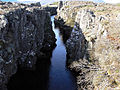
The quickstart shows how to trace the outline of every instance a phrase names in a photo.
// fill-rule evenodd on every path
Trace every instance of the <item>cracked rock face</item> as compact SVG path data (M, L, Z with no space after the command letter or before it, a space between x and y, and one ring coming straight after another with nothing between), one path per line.
M72 31L71 36L67 41L66 45L68 54L70 59L70 60L74 60L72 61L82 59L85 57L87 58L85 54L86 54L86 50L88 47L89 46L90 46L89 49L93 48L92 47L91 43L93 38L95 37L92 38L92 35L96 35L90 31L94 30L94 26L93 28L95 21L94 23L95 19L95 16L92 11L84 10L81 11L79 11L76 16L75 23L76 23ZM86 35L86 33L89 33L89 35Z
M74 1L72 2L66 2L63 6L58 12L57 17L61 18L66 24L67 20L71 20L67 25L73 21L74 21L75 24L71 34L71 37L67 40L66 47L68 55L68 63L71 63L68 67L77 73L77 77L78 89L81 90L109 90L120 89L120 82L119 78L120 74L120 28L119 24L120 20L120 10L119 12L120 6L116 5L101 3L80 2L80 3ZM73 20L72 20L70 19L75 19Z
M120 43L120 36L119 15L119 11L120 7L107 4L97 4L94 6L92 6L92 4L87 6L87 5L83 7L81 5L79 8L69 9L73 7L74 6L65 6L60 10L68 10L70 14L64 12L60 14L66 17L64 14L68 14L67 17L67 18L71 19L70 15L77 12L76 16L75 17L75 24L70 38L68 39L66 44L68 56L68 63L71 63L68 67L72 70L76 72L77 72L77 78L78 88L79 90L83 89L92 90L104 90L120 89L120 82L119 78L120 72L120 51L119 53L120 47L119 49ZM104 8L103 10L101 7L102 5ZM108 9L108 8L110 8L110 13ZM86 60L87 64L83 62L85 62ZM58 16L60 16L59 13ZM65 18L63 17L62 17L63 19Z
M85 44L87 43L83 34L80 28L76 26L75 26L72 31L70 38L67 40L66 45L68 57L69 61L68 59L68 63L70 63L75 60L77 60L84 57L84 54L86 49L86 45Z
M52 49L55 45L55 36L52 30L52 26L50 18L50 14L44 10L36 6L37 7L30 7L14 8L14 4L12 4L11 8L8 10L6 11L9 13L4 13L0 15L0 85L1 89L5 87L4 84L6 84L8 80L9 77L15 73L16 73L17 69L17 64L21 65L20 66L20 67L27 68L33 68L36 62L37 58L40 54L41 50L42 49L46 48L46 51L43 52L48 52L52 50ZM7 9L3 9L3 11L5 10Z

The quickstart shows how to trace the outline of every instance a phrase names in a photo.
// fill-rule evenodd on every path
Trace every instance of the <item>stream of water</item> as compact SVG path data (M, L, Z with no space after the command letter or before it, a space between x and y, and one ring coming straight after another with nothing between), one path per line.
M56 42L57 45L53 52L51 60L51 64L49 76L50 80L49 78L49 88L47 89L52 90L76 90L76 83L75 78L69 70L69 69L66 68L66 49L64 44L63 41L62 34L61 36L59 28L55 28L54 21L54 16L51 17L52 22L53 30L56 36L57 41Z
M36 69L32 71L30 70L18 70L16 74L12 76L8 84L8 90L77 90L76 80L72 73L71 73L69 69L66 68L66 49L64 44L63 41L62 34L61 36L59 28L55 28L54 21L54 16L51 17L51 18L53 30L56 36L57 41L56 42L57 46L56 47L53 51L52 55L51 60L48 58L39 58L36 65Z

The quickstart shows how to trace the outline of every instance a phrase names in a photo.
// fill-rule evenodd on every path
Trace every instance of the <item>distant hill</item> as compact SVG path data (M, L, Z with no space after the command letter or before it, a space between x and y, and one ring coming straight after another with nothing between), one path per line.
M37 1L41 1L39 2L43 5L48 4L59 1L76 1L74 0L38 0L34 1L30 0L31 1L22 1L24 3L32 3ZM105 2L102 0L75 0L78 1L87 1L100 2ZM21 2L21 0L17 0L20 1Z
M70 0L44 0L40 1L42 5L43 5L55 2L60 1L70 1ZM87 1L100 2L105 2L102 0L76 0L77 1ZM76 1L75 0L71 0L72 1Z

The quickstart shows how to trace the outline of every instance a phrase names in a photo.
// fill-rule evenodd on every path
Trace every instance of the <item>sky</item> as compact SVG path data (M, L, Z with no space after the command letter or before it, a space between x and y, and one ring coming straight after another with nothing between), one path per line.
M1 0L3 1L7 1L20 2L41 2L42 4L50 2L49 3L56 1L60 1L58 0ZM84 1L89 1L100 2L113 3L120 3L120 0L81 0Z

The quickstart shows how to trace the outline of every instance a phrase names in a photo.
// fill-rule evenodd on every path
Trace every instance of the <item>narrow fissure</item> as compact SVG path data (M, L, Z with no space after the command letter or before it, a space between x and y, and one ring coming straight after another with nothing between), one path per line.
M11 78L8 84L8 90L40 90L77 90L77 86L75 77L74 76L66 66L66 50L65 46L63 42L63 38L60 32L59 28L55 28L54 21L54 16L51 16L51 18L53 30L56 36L57 41L56 42L57 46L56 47L53 51L52 56L48 58L48 57L41 56L37 61L36 68L35 70L28 70L18 69L17 73L11 77Z
M59 28L55 28L54 21L54 16L51 17L53 30L56 36L57 41L56 42L57 45L53 52L51 60L51 64L49 76L50 77L49 84L49 90L74 90L78 89L75 87L77 86L76 83L75 78L69 70L68 68L67 70L66 63L66 54L67 54L65 46L63 42L63 38L60 32Z

